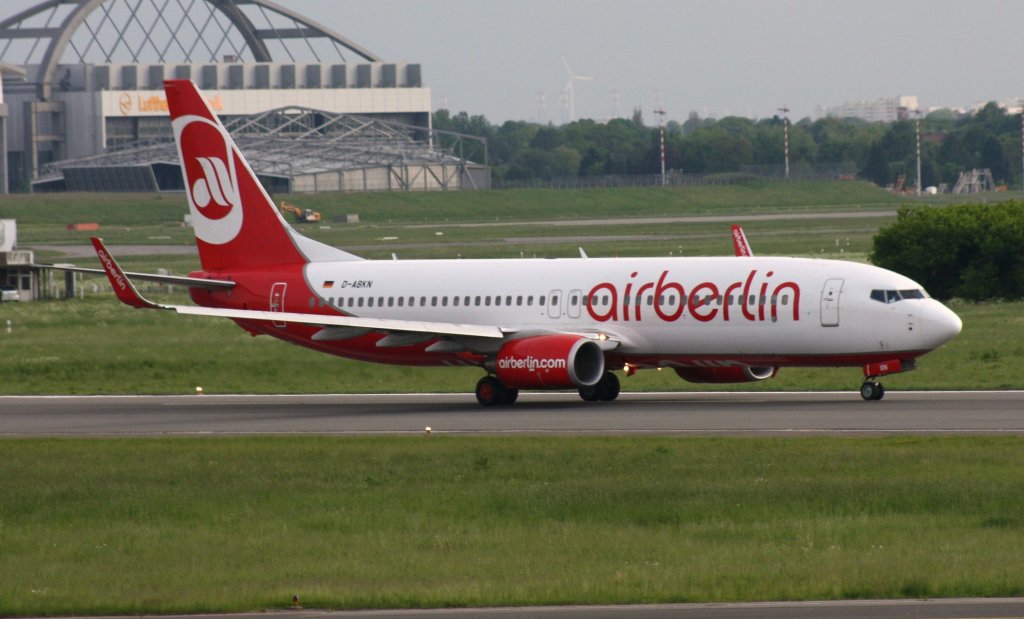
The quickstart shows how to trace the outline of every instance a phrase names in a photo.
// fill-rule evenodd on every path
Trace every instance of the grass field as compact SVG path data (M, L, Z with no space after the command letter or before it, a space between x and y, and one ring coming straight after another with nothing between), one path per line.
M361 225L301 225L302 233L371 258L465 257L576 256L580 245L592 256L667 255L727 255L732 249L726 223L653 224L631 219L619 224L557 226L529 224L534 218L561 219L587 216L735 213L737 222L757 212L880 210L879 217L766 221L752 221L744 225L756 253L866 260L876 230L893 219L889 213L900 198L863 183L776 183L732 186L569 191L521 191L291 196L290 201L339 214L354 204L365 218ZM0 320L12 320L12 333L0 332L0 393L189 393L199 384L209 393L256 392L291 392L469 391L480 371L448 368L414 369L359 363L328 357L265 338L250 338L229 322L131 311L115 303L104 278L85 278L80 289L91 297L82 302L50 302L0 307ZM921 371L887 378L888 388L1024 388L1024 344L1004 333L1024 328L1022 303L965 304L953 302L965 323L964 332L946 347L924 358ZM82 195L62 199L84 220L99 220L108 215L131 225L105 226L100 231L109 243L193 243L189 230L178 225L183 196ZM51 223L62 202L51 195L15 196L0 200L0 212L24 215L19 232L47 243L84 242L88 233L72 233ZM856 370L785 369L776 380L741 387L745 389L852 389L860 382ZM129 270L154 271L160 267L182 275L199 267L194 255L125 256L121 261ZM623 382L627 390L694 390L670 373L643 372ZM502 213L499 222L479 222L491 208ZM77 260L83 266L99 266L94 258Z
M55 301L0 306L0 394L100 394L141 393L162 394L191 393L198 384L208 393L470 392L483 372L472 368L413 368L379 365L333 357L264 337L253 338L229 321L128 309L106 294L71 302ZM964 321L964 331L947 346L922 358L919 371L886 377L887 389L1024 389L1024 341L1006 335L1024 330L1024 303L955 303L951 305ZM766 390L856 390L862 378L858 368L828 369L784 368L774 380L742 385L714 385L715 389ZM644 371L623 380L623 390L694 391L708 388L683 382L671 372ZM12 332L6 334L3 319L12 320Z
M437 224L463 222L506 222L558 219L779 212L819 212L848 209L891 209L913 198L895 196L866 182L840 182L750 183L724 186L662 187L590 190L512 190L433 192L393 192L301 194L276 196L277 203L283 199L303 208L312 208L321 212L326 224L349 213L358 213L363 224ZM184 194L82 194L9 195L0 197L0 217L18 219L19 224L52 226L55 232L70 223L91 221L110 226L179 225L187 210Z
M1015 437L938 437L761 439L645 437L316 437L0 440L0 616L221 612L286 608L297 594L308 609L1024 595L1018 560L1024 550L1023 440ZM135 311L116 303L104 279L85 279L85 299L0 305L0 394L81 393L192 393L198 384L208 393L470 391L482 372L464 368L402 368L347 361L245 333L227 321ZM766 186L566 192L482 192L287 197L291 202L325 212L326 226L303 226L303 232L340 247L364 245L367 258L465 257L572 256L583 245L591 256L731 254L727 224L538 226L530 220L646 215L756 214L769 212L890 211L903 200L860 183L794 184ZM84 243L88 234L64 230L71 221L98 221L109 244L191 244L182 195L0 197L0 218L17 217L22 243ZM1024 389L1024 340L1024 303L954 303L950 306L964 319L964 330L952 343L922 359L920 371L886 378L887 389ZM874 232L890 219L878 218L745 223L756 253L866 259ZM859 369L786 369L775 380L735 387L743 390L834 389L855 390L862 379ZM187 272L198 266L195 256L127 256L122 261L130 270ZM670 373L645 372L623 380L624 390L696 390ZM333 216L360 212L359 226L332 224Z
M113 614L234 611L285 608L296 593L311 608L447 607L499 605L985 596L1024 595L1019 566L1024 540L1019 491L1024 483L1024 450L1020 438L754 439L638 437L422 437L396 438L244 438L2 441L0 512L0 615Z

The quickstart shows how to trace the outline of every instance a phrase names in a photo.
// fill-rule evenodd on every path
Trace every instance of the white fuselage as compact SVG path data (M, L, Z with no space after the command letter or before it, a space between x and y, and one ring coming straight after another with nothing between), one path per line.
M706 257L698 258L613 258L609 259L357 261L307 264L305 282L315 295L305 299L288 298L285 305L294 312L329 306L353 316L493 325L514 333L572 332L605 334L622 343L617 353L640 360L734 359L739 362L846 365L861 363L861 358L915 357L943 344L960 330L960 318L937 301L926 297L918 284L896 273L864 264L830 260L778 257ZM918 291L907 298L886 300L885 291Z

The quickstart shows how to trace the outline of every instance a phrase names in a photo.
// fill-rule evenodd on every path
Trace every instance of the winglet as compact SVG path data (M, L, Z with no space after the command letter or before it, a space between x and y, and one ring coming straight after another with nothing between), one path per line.
M100 238L91 236L91 241L116 295L120 301L134 308L143 308L158 309L160 306L147 300L139 293L120 267L112 257Z
M732 232L732 238L734 247L735 255L739 257L750 257L753 255L746 237L741 226L735 224L731 226Z

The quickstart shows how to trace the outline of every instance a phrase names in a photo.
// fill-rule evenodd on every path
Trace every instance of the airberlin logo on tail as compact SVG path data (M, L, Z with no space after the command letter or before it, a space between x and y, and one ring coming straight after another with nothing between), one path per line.
M226 244L236 237L242 226L243 215L235 163L233 144L226 131L218 124L206 118L192 115L179 117L172 122L177 140L196 237L211 244Z
M202 169L203 177L195 181L191 188L191 197L200 209L205 209L212 203L219 207L230 208L238 202L237 189L234 184L234 180L228 171L224 161L214 157L195 157Z

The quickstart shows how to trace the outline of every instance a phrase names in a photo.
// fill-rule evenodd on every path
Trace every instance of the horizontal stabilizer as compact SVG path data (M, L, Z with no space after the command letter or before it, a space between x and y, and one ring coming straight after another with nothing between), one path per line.
M230 289L236 285L235 281L225 280L200 278L124 271L124 275L131 279L171 285L178 285L192 288L215 289ZM106 275L107 271L103 269L47 264L32 264L30 268L41 269L49 269L89 274Z
M143 298L105 247L101 239L93 236L92 241L98 257L119 300L132 307L138 308L170 310L182 314L219 317L237 320L252 320L279 324L288 322L324 326L364 328L378 331L446 335L454 335L500 339L504 337L502 330L495 326L370 318L288 312L249 310L158 304Z

